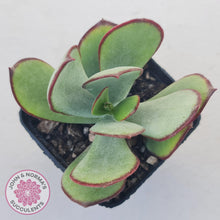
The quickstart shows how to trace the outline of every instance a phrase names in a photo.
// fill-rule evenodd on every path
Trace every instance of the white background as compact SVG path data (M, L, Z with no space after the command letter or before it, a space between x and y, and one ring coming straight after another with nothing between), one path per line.
M218 90L213 96L202 114L202 119L198 128L190 137L158 171L126 202L116 208L112 209L96 206L85 209L70 201L63 193L60 187L60 182L62 174L42 152L19 123L18 114L19 108L11 93L7 68L23 57L38 57L57 67L69 47L78 42L85 31L102 18L118 23L134 18L149 18L155 20L164 28L165 38L160 48L153 58L176 79L188 74L198 72L208 77L216 88L220 88L220 0L155 0L151 1L145 0L111 0L107 1L101 0L80 1L70 0L0 0L0 74L1 116L0 131L1 138L0 157L0 167L1 171L0 184L0 213L1 219L84 219L113 219L117 220L122 219L141 219L198 220L208 219L215 220L220 218L220 127L219 113L220 99ZM50 183L51 191L51 198L46 208L39 213L32 216L22 216L12 210L8 205L4 196L5 185L12 174L23 169L32 169L38 171L44 175Z

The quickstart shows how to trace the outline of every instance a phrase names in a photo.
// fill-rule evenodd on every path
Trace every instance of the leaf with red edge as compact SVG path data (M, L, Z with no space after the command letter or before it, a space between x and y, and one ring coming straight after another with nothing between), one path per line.
M79 43L79 49L82 61L82 63L86 72L89 77L94 74L100 71L99 68L98 50L100 42L103 37L115 24L111 22L102 19L102 20L95 25L90 29L86 33L82 38Z
M171 156L172 154L177 148L181 143L189 130L190 130L191 126L188 126L179 132L174 136L170 138L163 141L158 141L148 138L146 138L146 140L145 144L148 150L159 158L164 160Z
M91 133L105 136L123 138L130 138L134 136L136 136L143 133L145 130L143 127L137 124L131 122L125 121L116 121L109 117L105 117L107 118L102 119L95 124L95 125L90 128L90 131Z
M78 116L83 117L95 117L91 113L92 104L94 100L94 96L87 91L88 90L83 89L81 85L88 79L85 73L81 63L80 58L77 47L70 52L76 59L71 58L67 58L55 72L51 80L48 91L48 101L52 110L56 112L60 112L65 114Z
M89 186L94 187L105 187L116 183L121 181L125 179L133 173L138 167L140 162L136 156L132 153L125 140L121 138L105 137L105 136L96 135L94 140L87 154L73 170L70 177L75 182L81 185Z
M81 57L79 53L79 49L77 45L75 45L71 47L68 51L65 57L67 59L71 59L71 58L75 60L80 60L82 63L81 58ZM82 72L85 76L85 71L83 71ZM83 66L82 68L84 69Z
M116 68L105 70L95 74L91 77L83 84L83 88L85 88L86 89L96 97L97 97L104 88L108 87L109 89L109 98L110 102L114 105L118 104L121 101L126 98L135 80L142 74L143 70L143 69L136 67L116 67Z
M209 80L202 75L200 74L191 74L175 82L163 90L150 100L154 100L164 96L168 95L181 89L193 89L200 93L202 102L193 120L200 114L204 107L215 90ZM162 159L166 159L172 155L172 154L178 147L181 143L184 138L187 134L191 127L190 125L178 133L174 136L166 140L162 141L158 141L150 139L147 139L146 148L151 152Z
M124 120L126 119L130 116L135 113L139 105L140 101L140 97L137 95L133 95L135 96L131 96L125 99L116 106L113 109L113 113L112 111L114 118L118 121Z
M11 87L15 98L18 103L23 110L30 115L39 118L56 121L68 123L93 123L97 121L97 119L88 118L73 116L69 116L57 113L50 110L47 100L47 90L50 79L54 71L53 67L41 60L34 58L28 58L18 61L10 70L10 77Z
M124 185L125 181L123 180L117 183L107 187L98 187L100 188L95 187L91 187L80 185L76 183L71 180L70 175L72 171L85 156L88 151L88 149L78 156L69 166L68 166L63 175L61 185L62 183L62 188L65 194L72 200L85 207L86 207L100 203L108 200L116 196L121 192L124 187Z
M162 141L171 137L175 135L184 128L190 124L196 115L199 108L201 104L201 97L200 95L196 90L181 90L159 98L158 99L150 100L141 103L136 113L126 120L139 124L145 128L143 135L153 139Z
M153 55L160 45L162 41L163 37L163 30L158 24L151 20L145 19L134 19L116 26L111 29L103 38L100 44L99 49L99 55L100 69L103 70L120 66L132 66L143 67Z
M170 94L177 91L184 89L191 89L195 90L200 93L202 102L197 115L195 116L198 116L201 112L205 106L212 95L216 90L212 85L210 81L204 76L202 74L194 73L196 74L191 74L186 76L171 84L156 95L149 100L153 100Z

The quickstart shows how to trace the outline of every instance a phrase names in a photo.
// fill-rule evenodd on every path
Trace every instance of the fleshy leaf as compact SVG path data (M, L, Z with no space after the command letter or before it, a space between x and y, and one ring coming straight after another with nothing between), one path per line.
M77 45L75 45L71 47L68 51L65 58L67 59L71 59L71 58L75 60L77 60L81 62L82 62L81 59L81 57L79 53L79 49ZM85 73L85 71L82 71L82 75L83 73L84 77L87 78L87 75ZM84 69L83 66L82 68ZM86 77L84 76L86 75Z
M145 143L148 150L152 153L164 160L171 156L172 154L177 148L181 143L188 131L190 130L191 126L188 126L179 132L174 136L170 138L163 141L158 141L148 138L147 137L146 143Z
M83 88L85 88L86 89L96 97L97 97L104 88L107 87L109 88L109 99L112 104L115 105L117 104L125 98L126 98L135 80L141 75L143 71L141 68L135 67L117 67L115 68L106 70L95 74L91 77L83 84Z
M87 149L79 156L68 166L63 175L62 180L62 188L66 195L72 200L85 207L86 207L100 203L110 199L116 196L123 189L124 185L124 180L112 185L107 187L97 188L80 185L74 182L70 179L70 175L72 171L87 153Z
M193 89L199 92L200 93L202 102L198 111L194 118L196 118L200 113L201 112L211 96L214 92L215 90L208 79L203 76L204 75L198 74L191 74L175 82L163 90L151 99L152 100L168 95L181 89ZM192 126L188 126L174 136L166 140L162 141L158 141L150 139L147 139L147 143L146 146L148 150L156 155L162 159L166 159L171 156L171 155L178 147L181 143L184 138L187 134L191 127Z
M135 113L139 105L140 101L140 97L137 95L133 95L135 96L131 96L125 99L116 106L115 106L113 110L113 114L114 118L118 121L124 120L130 116Z
M110 114L111 112L110 108L109 110L105 107L107 104L111 105L111 103L109 103L109 93L108 88L104 88L101 92L97 97L93 104L92 109L92 114L95 115L99 115Z
M114 120L110 118L106 118L97 122L94 126L90 128L90 132L95 134L112 137L125 138L130 138L134 136L136 136L143 133L145 130L143 127L137 124L131 122L125 121L114 121Z
M52 110L58 112L64 113L65 114L78 116L85 117L92 117L91 112L92 104L95 98L87 90L83 89L81 85L87 80L87 77L82 66L81 62L79 58L78 50L76 47L71 53L72 55L75 54L76 59L71 58L67 58L64 62L54 74L51 81L48 91L48 101Z
M75 182L81 185L96 187L103 187L111 185L125 179L133 173L137 169L139 165L139 161L135 155L131 151L126 143L125 139L119 138L108 137L96 135L91 147L86 155L80 163L76 167L72 172L70 178Z
M199 93L194 90L190 90L181 90L151 101L149 100L144 102L140 104L138 109L135 114L134 114L126 120L142 125L145 129L143 135L156 140L164 140L169 138L175 135L185 127L189 125L192 121L197 113L201 103L201 97Z
M99 22L88 31L82 38L79 43L79 49L82 61L82 63L86 72L89 77L94 74L100 71L99 68L98 50L100 42L103 37L115 24L105 20L102 20Z
M61 114L56 113L50 110L47 100L47 90L49 82L54 70L50 65L41 60L34 58L29 58L18 61L10 70L10 78L12 90L15 98L18 103L23 110L30 115L39 118L56 121L67 123L94 123L97 119L79 117L73 116L68 116Z
M163 30L158 24L153 21L145 19L134 19L116 26L109 31L103 38L100 44L99 49L99 53L100 69L103 70L115 67L122 66L134 66L143 67L148 61L152 56L158 48L163 38Z
M202 102L199 110L197 115L201 112L211 96L214 92L215 90L210 82L207 78L200 74L190 74L181 79L177 81L176 81L164 89L156 95L150 99L152 100L165 96L177 91L184 89L192 89L197 91L200 93Z

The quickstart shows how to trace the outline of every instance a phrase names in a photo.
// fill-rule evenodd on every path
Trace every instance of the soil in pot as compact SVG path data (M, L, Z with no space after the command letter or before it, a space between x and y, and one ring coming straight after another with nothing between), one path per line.
M66 124L62 123L36 119L23 112L21 112L20 116L22 123L43 150L63 172L67 166L81 153L89 146L94 137L89 132L89 128L93 125L87 124ZM136 172L127 178L124 190L116 197L106 202L99 204L107 207L114 207L120 204L130 197L131 194L135 192L140 185L155 171L164 161L151 154L146 148L143 141L143 137L140 135L138 136L127 140L128 144L132 151L140 160L140 165ZM142 102L150 98L174 81L169 75L152 60L151 59L145 67L143 75L137 79L129 95L139 95ZM194 126L188 134L189 135L195 128L198 125L200 118L197 118L194 122Z

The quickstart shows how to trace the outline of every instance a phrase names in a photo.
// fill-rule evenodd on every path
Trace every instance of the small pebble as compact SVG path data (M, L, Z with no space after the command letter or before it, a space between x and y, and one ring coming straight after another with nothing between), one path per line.
M150 74L147 70L145 77L146 79L150 79Z
M148 171L149 169L149 168L148 164L147 164L143 162L141 162L140 165L144 170Z
M149 164L154 166L158 161L158 159L156 157L152 156L151 156L147 158L146 162Z
M94 141L95 135L90 133L89 134L89 141L92 142Z
M38 125L37 127L39 131L41 131L43 133L49 134L51 132L58 126L59 122L50 121L46 120L42 120Z
M145 146L142 146L140 150L141 153L145 153L144 152L146 148Z
M72 158L75 158L77 155L74 153L72 153Z
M70 152L72 152L74 148L72 145L69 149Z
M71 124L72 125L68 125L67 128L67 134L73 137L76 137L79 138L77 137L82 138L83 136L83 135L81 131L78 127Z
M150 76L150 74L147 70L145 77L147 80L156 81L156 79L154 77Z
M88 135L89 131L89 127L84 127L83 129L83 133L84 135Z

